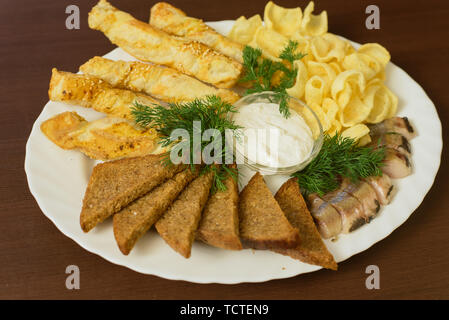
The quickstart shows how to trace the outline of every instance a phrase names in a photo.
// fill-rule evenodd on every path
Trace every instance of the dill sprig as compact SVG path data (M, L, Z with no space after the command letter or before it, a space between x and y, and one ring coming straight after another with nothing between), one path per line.
M196 99L192 101L183 103L171 103L166 106L156 104L148 106L135 102L131 109L131 113L136 123L143 127L155 129L158 133L160 138L159 142L163 147L167 147L174 152L179 152L184 149L189 150L188 154L189 160L184 162L189 163L191 170L195 170L194 156L202 154L204 148L212 143L217 145L218 154L213 154L214 159L219 160L220 164L211 164L203 165L200 174L213 170L214 181L212 189L215 191L226 189L224 182L229 174L235 179L237 179L236 170L228 167L224 164L227 153L227 147L225 143L225 131L229 129L236 134L241 127L235 124L228 114L236 112L235 107L216 96L208 96L203 99ZM221 140L214 136L210 141L199 140L199 148L196 149L193 141L194 133L202 137L204 131L210 129L217 129L221 136ZM179 129L188 131L188 139L173 141L171 135L173 131ZM170 153L169 151L164 159L165 163L170 163Z
M341 177L349 178L352 182L356 182L363 178L371 176L382 176L381 168L385 157L385 148L379 146L375 147L358 147L356 141L350 138L342 137L341 134L337 134L332 137L325 134L322 148L319 153L314 159L306 168L291 175L297 178L302 191L305 194L315 193L321 195L339 188Z
M276 92L275 98L275 102L279 103L279 112L287 119L290 115L288 103L289 96L285 90L294 86L298 70L294 65L294 61L304 58L305 54L300 53L296 53L298 45L297 42L290 40L279 56L282 61L275 61L262 57L262 51L258 49L249 46L245 46L243 51L244 69L244 74L240 81L244 83L249 83L253 86L246 90L246 94L256 93L254 92L272 91ZM279 73L281 74L280 78L276 81L272 78Z

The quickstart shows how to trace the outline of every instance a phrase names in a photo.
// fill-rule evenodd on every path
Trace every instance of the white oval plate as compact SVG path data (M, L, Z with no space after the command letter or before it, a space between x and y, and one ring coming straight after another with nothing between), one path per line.
M78 151L66 151L61 149L47 139L40 131L41 123L54 115L66 111L76 111L90 121L104 116L92 110L49 101L34 124L26 146L25 169L30 190L44 214L65 234L87 250L97 254L109 261L142 273L156 275L167 279L182 280L199 283L215 283L232 284L244 282L257 282L290 277L320 269L320 267L302 263L285 256L266 251L244 250L237 252L218 249L196 242L193 247L191 259L185 259L175 252L153 231L149 232L139 241L129 256L122 255L115 242L111 220L106 221L87 234L83 233L79 224L79 215L85 189L95 161L89 159ZM400 68L390 62L386 69L387 84L399 97L399 116L409 116L419 135L412 140L414 172L407 178L394 181L399 190L391 204L383 208L381 214L369 224L348 235L342 235L336 242L326 241L327 246L338 262L345 260L353 255L363 251L387 236L404 222L420 204L432 185L439 167L442 148L441 124L434 106L421 87ZM225 35L232 28L233 20L209 23L213 27ZM136 60L118 48L104 56L116 60ZM266 179L271 191L276 191L287 177L271 176ZM247 173L240 183L245 184L252 175Z

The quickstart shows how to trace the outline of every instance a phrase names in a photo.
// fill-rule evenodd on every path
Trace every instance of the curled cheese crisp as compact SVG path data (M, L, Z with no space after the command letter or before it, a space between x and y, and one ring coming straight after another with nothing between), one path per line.
M255 15L247 19L243 16L239 17L234 24L228 36L232 40L240 43L245 45L251 42L253 39L257 29L262 26L262 20L260 15Z
M320 62L329 62L334 59L339 62L343 61L345 56L345 52L347 45L346 41L330 33L327 33L321 36L317 36L313 37L310 43L311 48L311 52L316 60Z
M256 31L253 39L250 44L252 47L260 48L263 52L265 56L273 60L279 60L279 56L283 49L287 46L288 42L288 38L277 32L272 29L265 27L259 27Z
M306 102L309 106L313 105L317 105L320 106L323 100L325 92L325 86L326 86L325 82L323 78L317 75L313 75L315 76L310 77L305 86L305 98Z
M342 107L339 112L339 119L341 123L344 127L351 127L355 125L364 121L370 115L371 107L365 104L360 96L361 95L356 94L351 96L351 98L346 106Z
M322 35L326 33L328 29L328 23L327 12L323 11L318 15L313 15L312 13L314 10L314 2L310 1L304 11L303 18L301 24L302 33L307 35L314 36Z
M270 0L265 6L264 15L264 19L265 25L269 28L274 30L285 36L290 36L297 32L301 29L302 15L302 11L300 7L290 9L279 6L275 4Z
M356 51L359 53L365 54L375 59L381 64L383 68L385 68L391 58L390 54L384 47L379 44L375 43L368 43L363 45Z
M358 140L367 135L369 136L369 132L370 132L369 128L364 124L358 124L346 129L342 132L342 136L345 137L350 138L354 140Z
M298 69L297 75L294 86L286 90L289 95L294 97L298 99L302 99L304 95L305 91L305 88L308 77L308 72L306 67L304 63L300 60L296 60L294 63L294 67Z
M312 61L308 61L307 63L307 67L309 75L312 76L316 75L323 79L324 85L324 95L328 95L331 86L336 77L336 73L334 69L329 64Z
M336 100L340 107L345 107L349 101L351 96L354 94L362 95L365 90L366 81L363 75L360 71L354 70L348 70L339 74L335 79L332 85L331 90L332 99Z
M378 60L371 56L366 54L355 52L346 56L343 61L342 65L345 70L356 70L361 72L364 76L367 81L375 77L382 69L382 65Z

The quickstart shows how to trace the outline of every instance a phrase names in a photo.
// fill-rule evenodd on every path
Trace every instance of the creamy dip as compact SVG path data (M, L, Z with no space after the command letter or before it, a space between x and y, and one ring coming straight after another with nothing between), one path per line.
M279 111L279 105L275 103L269 103L262 102L245 105L239 108L238 112L232 117L236 124L242 127L240 139L236 140L236 148L240 154L243 154L250 162L276 168L293 166L303 162L310 156L314 143L313 136L311 130L303 118L294 110L290 110L291 116L286 119Z

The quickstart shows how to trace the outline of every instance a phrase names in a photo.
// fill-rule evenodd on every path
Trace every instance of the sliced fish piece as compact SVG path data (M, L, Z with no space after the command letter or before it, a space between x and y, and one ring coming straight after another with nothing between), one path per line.
M380 209L380 203L377 197L376 191L366 182L360 181L361 182L351 184L344 190L350 193L354 197L359 200L363 207L366 222L370 222L378 213Z
M317 226L317 228L323 238L328 239L337 236L341 232L342 228L342 220L340 215L333 206L324 201L316 194L311 194L307 197L309 209L312 215Z
M342 223L342 233L348 233L355 230L366 223L367 221L362 203L345 190L350 184L348 180L344 179L339 189L335 191L328 193L321 197L324 201L330 204L337 210L341 217Z
M387 174L380 176L375 176L366 178L365 180L375 191L380 204L382 205L386 205L390 203L392 198L394 194L395 189L390 178Z
M416 132L410 123L407 117L393 117L376 124L368 125L370 132L374 135L379 136L385 133L391 132L395 132L401 134L409 140L416 136Z
M394 179L406 177L412 173L412 166L408 156L394 149L386 148L386 155L384 161L384 166L382 167L382 171Z
M406 155L411 155L411 147L409 142L407 138L401 134L393 132L388 132L390 133L385 133L379 136L377 136L371 133L370 134L372 141L371 146L384 146L389 148L394 149Z

